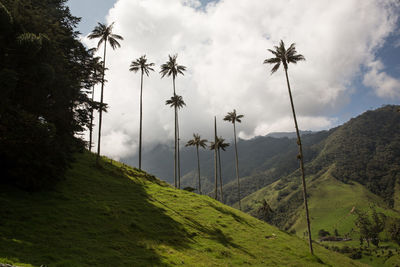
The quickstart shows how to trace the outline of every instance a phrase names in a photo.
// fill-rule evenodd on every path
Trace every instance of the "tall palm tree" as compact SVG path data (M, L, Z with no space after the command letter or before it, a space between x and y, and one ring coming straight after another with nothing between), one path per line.
M186 71L186 67L177 63L177 54L173 55L169 55L169 60L165 63L161 65L161 69L160 73L162 79L166 76L172 76L173 80L173 97L177 96L176 95L175 84L175 80L178 74L184 75L184 71ZM175 132L174 155L174 175L175 187L177 187L177 176L179 176L179 182L180 180L180 167L178 171L179 159L178 160L179 155L179 148L178 125L178 117L177 108L176 105L174 109L175 119Z
M218 157L217 148L215 145L213 148L209 147L211 148L209 149L214 149L214 169L215 187L215 195L214 197L217 201L218 195L218 189L217 191L218 183L218 168L217 159ZM214 144L218 143L217 142L217 132L216 115L214 118Z
M196 148L197 156L198 174L198 190L200 195L201 193L201 179L200 170L199 151L199 147L206 148L207 146L206 142L208 141L205 139L201 139L201 136L198 134L193 134L193 139L192 139L187 142L186 147L189 146L195 146Z
M170 105L170 107L174 107L175 113L175 146L174 163L175 171L177 168L177 160L179 165L179 158L177 158L177 153L176 155L177 147L177 141L179 137L178 134L179 134L178 115L178 109L179 109L186 105L181 96L174 94L170 99L166 100L166 105ZM176 187L180 188L180 175L179 177L178 186L177 183L177 178L175 174L174 178L175 186ZM173 173L176 174L176 173L177 172Z
M288 63L298 64L296 62L305 60L303 55L297 53L294 42L291 44L287 50L283 41L281 40L279 46L275 46L274 50L270 49L267 50L275 56L264 60L264 64L273 64L273 67L271 71L271 74L275 73L279 68L282 63L285 73L288 90L295 126L297 137L297 141L299 152L298 157L300 160L300 166L302 177L303 194L304 202L306 213L307 226L308 230L309 244L311 254L313 254L312 240L311 235L310 223L308 206L307 199L306 183L305 179L303 155L302 146L296 115L292 95L288 75Z
M141 71L141 78L140 99L140 123L139 144L139 168L141 171L142 153L142 102L143 82L143 77L145 73L148 77L150 71L154 71L155 70L151 67L155 65L154 63L147 63L146 55L144 55L134 61L131 62L130 68L129 70L135 72L133 73L137 73L140 69Z
M221 200L222 204L224 202L223 197L223 192L222 185L223 187L222 180L222 173L221 156L220 158L221 152L221 148L224 152L225 150L225 148L229 146L229 143L225 143L225 139L221 137L217 137L216 140L217 141L211 142L210 147L211 150L215 150L217 151L218 159L218 164L220 184L220 188Z
M91 39L95 39L99 38L97 50L104 41L103 67L102 72L102 78L101 95L100 102L99 121L98 144L96 163L98 166L99 162L100 153L101 135L102 120L103 102L103 95L105 79L104 80L105 75L106 63L106 49L108 42L113 50L117 49L116 48L121 46L118 40L123 40L122 36L112 33L114 22L107 26L105 24L99 23L89 35L88 38Z
M91 99L92 105L90 109L90 114L89 135L89 150L91 153L93 143L92 139L93 135L93 121L94 101L94 93L95 85L102 81L102 77L100 75L102 72L102 68L103 64L100 60L100 57L95 57L90 61L91 75L92 88ZM92 51L95 49L91 49L88 51Z
M241 210L240 191L239 172L238 159L236 131L236 122L242 123L241 122L241 118L245 117L243 116L245 115L238 115L237 116L236 111L234 108L233 112L228 112L228 114L224 117L224 121L232 122L234 130L234 138L235 150L236 170L237 181L238 189L238 195L239 209Z

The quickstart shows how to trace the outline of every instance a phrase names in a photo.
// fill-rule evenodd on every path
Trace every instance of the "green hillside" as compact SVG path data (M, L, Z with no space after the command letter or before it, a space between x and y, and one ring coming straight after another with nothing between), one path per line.
M388 218L400 218L399 208L400 198L400 114L397 106L387 106L374 111L369 111L333 130L329 136L320 142L312 146L318 153L316 157L306 164L306 169L309 205L313 238L317 240L319 230L323 229L333 235L336 231L339 235L351 238L351 242L341 243L335 242L328 245L359 247L359 236L354 223L357 217L354 211L364 211L369 210L371 206L376 206L379 212L383 212ZM245 211L290 232L295 232L299 237L303 237L306 227L303 204L303 199L299 172L295 171L289 175L281 177L275 182L261 189L246 197L242 202ZM271 209L270 214L260 214L260 207L265 206L264 199ZM398 246L388 242L385 246L398 252ZM380 236L380 240L388 240L385 230ZM385 262L379 261L372 264L378 267ZM399 264L400 257L394 256Z
M37 193L28 193L11 187L1 186L0 191L0 263L11 263L21 266L39 266L43 264L50 266L152 266L173 265L196 266L316 266L325 264L329 266L357 266L361 264L316 245L316 257L310 256L307 244L300 239L280 231L276 228L207 197L172 188L154 177L114 162L102 162L102 169L95 168L94 157L90 154L77 155L77 161L68 172L64 181L60 182L53 191Z

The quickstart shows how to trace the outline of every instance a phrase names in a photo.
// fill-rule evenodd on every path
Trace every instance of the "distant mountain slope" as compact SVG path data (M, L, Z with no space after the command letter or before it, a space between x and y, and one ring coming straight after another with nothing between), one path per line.
M296 132L273 132L266 135L267 137L280 138L297 138ZM303 135L307 134L311 134L314 132L310 131L300 131L300 134Z
M400 215L395 211L399 209L400 189L400 114L397 106L387 106L373 111L369 111L333 130L329 136L313 146L318 153L316 157L306 164L306 172L314 237L321 228L332 231L336 228L343 233L349 233L354 224L355 216L348 215L352 208L360 209L367 208L371 205L376 205L389 215L396 217ZM246 197L243 202L246 211L256 216L258 209L265 199L274 212L267 220L287 230L294 230L301 235L305 229L304 213L299 171L297 170L289 175L281 177L275 182ZM339 219L344 217L348 220L337 225Z
M258 137L248 140L244 140L240 139L238 143L240 175L243 181L242 196L245 196L265 186L278 179L283 175L287 175L298 168L298 164L296 159L297 149L296 140L287 138L292 133L278 133L282 138L275 138L268 136L262 137ZM145 152L143 156L143 169L164 179L171 184L173 183L173 148L159 144L150 151ZM225 197L228 204L232 204L237 201L236 194L233 197L229 192L235 189L236 181L234 159L234 150L232 145L221 155L223 183L227 187ZM197 188L197 160L194 148L189 148L181 147L181 163L182 185ZM214 158L213 151L207 150L200 150L200 156L203 192L212 193L214 182ZM325 138L331 131L325 131L311 134L307 130L304 134L304 145L306 152L306 160L309 161L316 156L316 151L310 147ZM136 156L134 157L122 159L123 162L135 166L138 161Z
M306 243L246 214L224 205L206 196L202 196L173 188L150 175L122 165L117 162L102 162L102 169L95 168L95 156L87 153L78 156L77 161L67 175L66 180L60 183L54 191L31 194L11 187L0 187L0 263L12 263L21 266L144 266L240 266L363 266L343 256L315 245L315 257L310 256Z

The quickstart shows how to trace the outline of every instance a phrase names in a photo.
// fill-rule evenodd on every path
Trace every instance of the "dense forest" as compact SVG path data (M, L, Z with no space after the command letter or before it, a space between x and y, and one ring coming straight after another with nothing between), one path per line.
M97 80L92 74L93 64L97 63L93 58L93 52L84 47L78 39L78 33L74 29L80 19L71 15L69 9L65 6L66 0L1 0L0 7L0 158L2 173L1 182L15 185L28 190L37 190L51 186L58 180L62 178L65 171L72 161L73 153L84 148L85 144L79 136L89 125L91 109L96 105L88 98L87 91Z

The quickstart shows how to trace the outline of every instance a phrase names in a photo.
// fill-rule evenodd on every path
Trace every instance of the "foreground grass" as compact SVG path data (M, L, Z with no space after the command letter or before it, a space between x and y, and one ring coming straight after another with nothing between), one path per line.
M235 266L240 265L263 266L361 266L361 264L353 261L337 253L331 252L316 245L316 257L310 256L306 243L250 216L222 204L208 197L174 189L150 175L122 165L103 161L100 169L95 167L93 155L86 153L78 156L77 161L67 175L67 179L59 184L53 191L30 194L10 187L0 187L0 263L11 263L21 266L39 266L43 264L50 266L166 266L174 265L195 266Z

